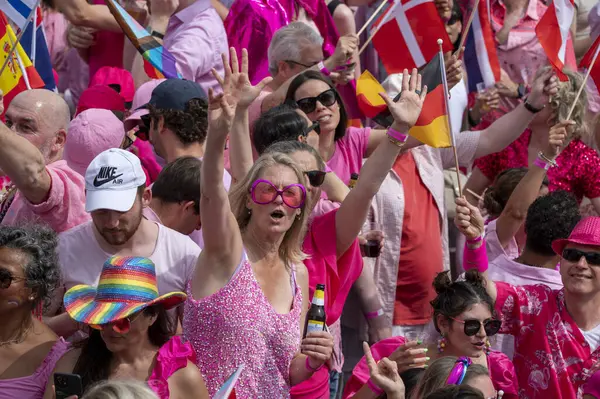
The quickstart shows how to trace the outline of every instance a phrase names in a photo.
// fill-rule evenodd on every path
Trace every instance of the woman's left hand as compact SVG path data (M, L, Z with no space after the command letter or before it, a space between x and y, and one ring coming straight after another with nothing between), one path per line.
M399 130L403 133L407 133L410 128L415 124L421 112L427 91L427 87L421 87L421 76L415 67L410 75L405 68L403 72L401 96L396 103L385 93L380 93L394 119L394 128Z
M312 332L307 334L306 338L303 339L301 345L301 353L307 355L310 367L314 369L317 369L329 361L332 355L334 343L332 335L325 331L320 331L316 332Z

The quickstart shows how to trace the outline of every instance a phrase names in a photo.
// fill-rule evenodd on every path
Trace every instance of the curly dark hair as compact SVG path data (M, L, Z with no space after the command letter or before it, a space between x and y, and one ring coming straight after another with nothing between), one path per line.
M35 298L32 304L34 309L42 300L45 305L49 304L51 299L50 295L58 286L61 279L58 255L56 251L58 243L57 234L48 226L37 224L20 226L0 226L0 248L8 248L18 250L28 256L28 262L23 265L24 274L26 278L26 286L34 292Z
M554 240L568 238L570 234L581 218L579 209L579 205L575 197L570 193L562 190L558 190L536 199L531 205L528 210L525 223L526 241L526 248L537 254L545 256L551 256L555 255L551 245Z
M527 173L528 169L523 167L524 168L512 168L506 169L497 175L493 183L486 191L484 195L483 206L488 213L492 218L496 218L500 216L514 190L526 173ZM549 182L546 176L541 186L548 186Z
M465 281L459 280L452 282L448 271L438 273L433 282L433 286L437 294L436 298L430 302L434 312L433 319L436 330L440 333L440 329L437 323L437 316L442 315L448 318L455 318L475 304L485 304L493 315L494 313L494 304L492 299L487 293L484 279L477 270L470 270L465 273Z
M306 70L295 77L290 84L286 96L286 103L290 101L295 101L294 97L297 89L307 81L314 80L318 80L327 84L330 88L334 90L336 100L339 106L340 120L335 130L334 141L339 140L345 136L348 123L348 115L341 96L330 79L319 72L314 70Z
M173 131L185 146L194 143L203 144L207 137L208 125L208 104L206 99L195 98L188 101L185 111L168 109L160 109L149 104L148 107L150 117L155 123L162 117L164 120L164 126Z

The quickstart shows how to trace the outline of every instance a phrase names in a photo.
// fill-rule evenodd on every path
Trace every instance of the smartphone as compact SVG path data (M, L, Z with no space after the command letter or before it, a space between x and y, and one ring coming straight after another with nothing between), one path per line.
M54 373L54 383L56 395L56 399L65 399L71 396L75 395L80 398L83 394L83 390L82 381L80 375L75 374L61 373Z

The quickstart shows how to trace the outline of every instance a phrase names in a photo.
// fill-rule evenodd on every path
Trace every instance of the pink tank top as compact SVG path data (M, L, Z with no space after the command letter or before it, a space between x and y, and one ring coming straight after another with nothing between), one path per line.
M291 311L286 314L278 314L268 301L255 277L250 264L244 255L240 265L226 286L214 294L197 301L192 297L191 282L187 286L188 300L184 304L183 330L184 338L192 343L198 359L197 364L203 375L211 398L231 374L235 372L240 364L246 365L235 387L236 396L240 398L288 398L290 394L289 368L294 355L299 351L300 337L300 318L302 303L302 292L296 284L294 271L291 278L295 293Z
M69 349L69 344L60 337L53 346L42 363L32 375L18 378L0 380L0 399L18 398L21 399L39 399L43 397L48 379L52 373L56 363Z

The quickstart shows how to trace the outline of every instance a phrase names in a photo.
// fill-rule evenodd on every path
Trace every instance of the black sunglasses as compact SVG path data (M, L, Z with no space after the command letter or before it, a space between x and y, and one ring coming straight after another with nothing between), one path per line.
M465 320L461 320L450 317L454 321L464 324L464 331L465 335L470 336L476 335L479 331L482 325L487 336L492 336L498 333L500 329L502 324L500 320L496 319L490 319L483 322L473 319Z
M326 176L326 172L318 170L314 170L310 171L305 171L304 174L306 174L309 180L310 184L314 187L318 187L322 185Z
M335 104L337 100L335 90L332 88L321 93L315 97L309 97L301 99L296 102L298 106L304 113L308 114L314 112L316 108L317 101L319 101L322 105L327 107Z
M28 279L24 278L16 277L8 270L4 268L0 268L0 289L6 289L10 287L13 281L25 281Z
M563 249L562 257L566 260L572 262L578 262L583 256L587 263L591 265L600 266L600 253L592 252L586 252L573 248Z

